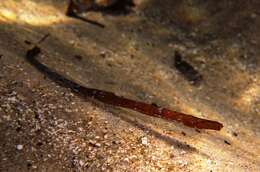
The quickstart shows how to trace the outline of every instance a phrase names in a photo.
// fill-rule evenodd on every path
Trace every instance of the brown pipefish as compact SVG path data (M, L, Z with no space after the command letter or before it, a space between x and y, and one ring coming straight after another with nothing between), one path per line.
M70 88L78 95L84 98L91 97L98 100L103 103L111 105L125 108L129 109L151 116L161 118L172 121L176 121L181 123L189 127L194 128L203 129L220 130L223 126L222 124L216 121L209 120L196 117L186 114L174 111L164 108L158 106L153 104L149 104L133 100L119 96L111 92L106 91L92 88L88 88L78 84L76 82L69 80L57 73L53 71L46 66L39 62L35 57L42 52L38 46L34 46L33 48L27 51L26 56L26 60L37 69L44 74L50 79L54 81L60 85L64 87Z

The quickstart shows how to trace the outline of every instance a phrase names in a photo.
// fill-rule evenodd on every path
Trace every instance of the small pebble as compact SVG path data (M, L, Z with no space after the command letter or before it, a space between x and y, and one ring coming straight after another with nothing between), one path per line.
M147 137L142 137L141 139L141 143L144 145L148 145L148 141Z
M7 100L11 102L12 103L18 102L17 101L16 97L9 97Z
M97 147L101 147L101 144L100 143L96 143L95 146Z
M23 145L20 145L20 144L16 146L17 151L18 150L22 150L23 149Z
M73 45L75 44L75 41L74 40L70 40L69 43Z
M81 159L79 162L80 167L81 166L85 165L84 164L84 163Z

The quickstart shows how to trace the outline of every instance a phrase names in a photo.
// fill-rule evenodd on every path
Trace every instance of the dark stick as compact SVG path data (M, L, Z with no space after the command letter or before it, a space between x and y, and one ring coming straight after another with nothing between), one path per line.
M40 44L46 40L50 35L48 32L47 34L42 37L37 43L38 44Z
M101 28L105 28L105 25L95 21L82 17L78 15L73 15L75 16L70 16L70 17L81 20L82 21L87 23L92 24Z
M41 63L34 58L41 53L41 49L37 46L36 46L31 49L27 51L26 60L41 72L45 74L46 76L60 85L64 87L70 88L78 95L85 98L88 97L92 97L104 103L129 109L148 115L160 118L164 118L164 119L176 121L182 123L187 126L193 128L203 129L220 130L223 126L220 122L203 119L182 113L163 108L153 104L149 104L133 100L118 96L111 92L90 88L85 87L67 79L59 74L51 70L46 66Z

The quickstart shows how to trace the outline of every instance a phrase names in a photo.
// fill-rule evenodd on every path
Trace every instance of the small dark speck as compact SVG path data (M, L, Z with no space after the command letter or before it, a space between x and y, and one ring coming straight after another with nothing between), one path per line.
M186 136L186 133L182 131L181 134L184 136Z
M81 61L82 60L82 56L78 55L73 56L78 60Z
M228 145L232 145L226 140L224 140L224 143Z
M2 53L1 55L0 53L0 60L3 56Z
M172 153L170 156L171 159L175 157L174 153L173 155Z
M37 145L38 147L39 145L39 147L43 145L43 143L42 142L38 142Z
M30 41L26 40L23 42L28 45L31 45L32 43Z
M159 107L156 103L152 102L154 103L152 103L150 104L156 107Z
M232 133L234 137L237 137L239 135L235 132Z
M130 56L131 60L132 59L135 57L132 53Z
M16 131L19 132L23 129L19 126L19 127L16 128Z
M27 163L27 167L28 169L33 165L31 163Z
M40 119L39 115L35 113L35 115L34 116L36 120L40 120Z
M110 63L106 64L110 67L112 67L114 66Z
M196 132L200 133L202 132L198 129L195 129Z

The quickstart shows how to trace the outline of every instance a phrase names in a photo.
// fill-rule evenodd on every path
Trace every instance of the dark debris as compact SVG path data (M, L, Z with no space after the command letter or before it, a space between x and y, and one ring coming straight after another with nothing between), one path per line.
M202 76L192 65L187 62L188 61L183 60L183 58L180 53L176 51L175 54L174 61L174 65L175 67L184 77L186 79L194 85L198 85L202 80L203 77Z

